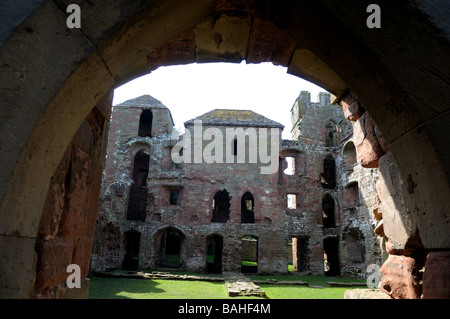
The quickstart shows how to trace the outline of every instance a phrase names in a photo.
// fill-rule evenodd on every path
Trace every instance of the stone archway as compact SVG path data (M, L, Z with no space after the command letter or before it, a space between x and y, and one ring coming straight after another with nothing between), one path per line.
M0 38L0 55L3 61L1 106L4 113L0 127L1 162L0 183L0 247L2 252L0 270L3 274L0 296L18 298L32 296L34 283L34 252L39 225L48 192L48 182L55 172L73 137L93 108L112 88L161 65L215 61L237 62L245 58L249 64L267 61L287 66L289 73L303 77L323 87L334 94L344 107L360 100L388 142L402 179L407 182L406 197L411 214L411 222L419 232L422 243L426 249L443 250L450 248L445 202L449 194L450 165L446 125L449 119L449 106L441 102L449 99L448 72L442 65L449 65L449 32L438 13L425 4L420 7L406 1L402 7L384 0L379 4L383 9L383 32L368 29L365 23L365 3L357 2L343 10L339 3L320 1L279 2L275 1L247 2L201 0L189 2L167 0L158 2L121 3L113 8L87 2L81 6L83 14L83 30L66 29L65 1L45 1L22 7L21 13L2 20L6 22ZM405 20L418 22L413 25L404 24ZM7 16L12 10L8 7L3 11ZM426 48L418 54L416 48Z

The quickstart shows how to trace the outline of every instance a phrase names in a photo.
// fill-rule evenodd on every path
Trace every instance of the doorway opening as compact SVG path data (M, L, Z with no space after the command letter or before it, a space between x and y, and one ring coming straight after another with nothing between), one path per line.
M124 233L124 243L125 253L124 258L122 264L122 269L127 270L134 271L138 269L139 261L139 257L140 241L141 233L136 231L128 231Z
M324 258L324 272L325 276L330 276L334 277L340 275L340 269L339 254L338 256L339 250L339 239L335 237L328 237L323 240Z
M244 236L241 241L241 269L242 273L251 273L256 274L258 271L258 238L251 236Z
M207 270L208 273L218 274L222 273L223 245L223 237L219 235L215 234L207 237L207 256L206 260Z
M161 253L160 251L161 261L160 266L166 268L180 268L182 259L182 245L184 237L182 233L175 228L169 227L163 234L161 240Z
M303 272L309 270L309 256L308 241L308 237L297 236L291 238L292 247L292 271L297 272Z

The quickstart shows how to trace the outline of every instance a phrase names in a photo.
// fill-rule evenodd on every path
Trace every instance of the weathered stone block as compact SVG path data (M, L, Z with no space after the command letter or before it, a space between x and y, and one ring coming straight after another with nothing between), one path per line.
M37 247L38 256L39 256L37 264L37 273L35 287L36 294L40 294L45 288L52 287L66 280L69 274L66 271L68 265L72 263L73 247L74 243L72 238L66 237L57 237L51 239L39 244Z
M411 213L405 202L407 199L404 195L404 190L405 186L401 178L399 171L392 153L389 153L381 157L379 164L379 180L377 183L377 192L381 202L379 210L382 213L384 234L388 237L391 243L391 249L398 250L414 249L422 247L416 225L411 217Z
M154 70L161 66L175 65L179 65L191 63L195 62L195 52L196 44L194 38L194 33L193 29L189 29L172 39L168 41L163 45L149 54L147 55L147 59L149 71Z
M356 149L358 161L359 164L366 168L373 168L378 167L378 161L385 153L379 143L378 138L375 132L375 124L373 120L366 111L355 123L353 133L353 139Z
M66 284L66 283L59 284L58 286L54 287L53 292L54 298L57 299L87 299L89 294L90 279L86 278L82 280L81 281L81 287L79 288L73 287L75 288L68 288Z
M80 266L81 274L81 278L85 278L89 272L90 256L91 258L92 246L93 242L92 237L81 237L74 240L73 255L72 263Z
M345 291L344 295L344 299L392 299L391 297L382 291L378 289L353 289Z
M360 104L359 100L357 100L344 109L344 114L348 121L355 121L359 119L364 112L363 108L360 105Z
M273 23L263 21L257 18L254 18L250 32L248 46L248 51L246 59L247 63L252 63L271 62L276 65L280 65L287 66L292 56L296 46L296 41L291 38L285 31L282 31L274 26Z
M246 16L230 16L226 14L221 14L220 17L212 21L205 22L197 26L194 31L195 35L196 51L196 62L221 61L234 62L239 63L245 58L246 54L251 19L250 15Z
M0 259L0 269L10 269L14 270L8 273L2 272L0 278L0 287L7 288L9 289L0 289L0 299L19 298L26 298L33 294L32 290L34 287L33 283L36 270L33 266L36 264L35 253L35 239L23 237L7 236L0 236L0 251L2 252L2 256Z
M311 81L319 85L328 91L339 95L346 90L346 85L343 81L329 66L307 49L300 48L295 50L288 67L288 73L294 75L301 77L309 81Z
M422 264L416 258L399 255L390 255L389 257L383 265L380 270L382 277L380 285L380 289L391 297L397 299L416 299L420 298L421 291L420 276L419 270L422 268Z
M89 195L89 188L87 183L89 176L89 165L90 159L85 153L73 148L70 172L70 182L69 186L66 190L66 204L64 213L63 213L59 227L59 234L63 235L77 237L83 230L84 220L86 216L86 204L88 203Z
M71 148L69 147L66 152L50 182L49 189L39 225L38 233L40 237L53 237L57 234L64 207L64 201L66 186L68 178L66 178L68 173L69 165L71 158Z
M431 251L428 255L423 276L423 299L450 299L450 251Z

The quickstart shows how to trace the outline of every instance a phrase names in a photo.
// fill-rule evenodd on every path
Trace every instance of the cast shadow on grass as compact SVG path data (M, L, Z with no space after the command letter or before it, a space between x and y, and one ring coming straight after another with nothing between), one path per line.
M108 278L94 277L90 279L89 299L136 299L136 296L142 296L144 299L146 295L158 293L165 293L166 291L157 287L160 284L152 280L134 279L121 278L118 280L112 280Z

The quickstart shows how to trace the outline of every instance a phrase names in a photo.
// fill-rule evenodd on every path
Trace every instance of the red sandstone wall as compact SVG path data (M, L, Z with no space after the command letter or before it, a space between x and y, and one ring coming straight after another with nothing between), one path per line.
M39 226L36 245L37 258L36 265L35 298L62 298L68 295L74 296L79 298L86 297L88 282L83 281L82 289L66 289L65 284L67 277L71 274L65 271L70 263L80 265L82 281L88 276L93 239L94 228L96 223L98 202L106 147L106 138L108 133L110 112L112 97L112 93L104 96L83 122L73 139L50 182L48 194Z

